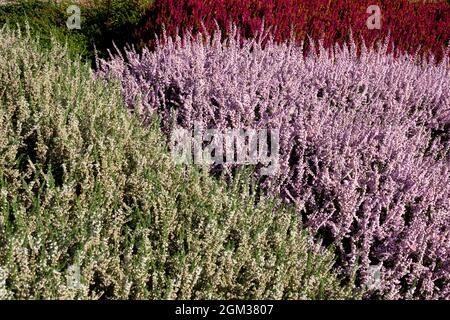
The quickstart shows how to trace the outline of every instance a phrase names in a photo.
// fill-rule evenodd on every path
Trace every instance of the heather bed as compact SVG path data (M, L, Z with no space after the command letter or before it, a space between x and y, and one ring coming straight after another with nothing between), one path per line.
M426 56L433 53L439 61L443 54L442 46L448 46L450 39L450 5L443 0L433 4L426 1L390 0L262 0L159 0L150 4L135 33L135 43L154 45L155 35L161 36L163 29L171 36L180 35L185 28L192 28L193 32L203 31L203 26L209 32L213 32L217 22L225 36L230 23L237 23L241 28L240 33L243 38L253 38L264 24L271 27L276 41L281 42L293 36L297 41L304 41L309 36L316 40L323 39L325 48L331 47L336 43L348 43L350 28L359 47L361 36L367 43L382 39L389 33L391 36L389 50L394 45L403 52L415 53L418 49L419 54ZM368 29L367 20L375 12L367 13L368 7L376 5L380 10L380 29Z
M156 122L142 129L137 118L128 113L122 99L120 84L93 79L89 64L69 59L68 48L54 42L44 50L39 42L26 33L10 31L6 26L0 29L0 299L290 299L350 299L359 297L350 284L342 285L341 279L332 269L334 258L332 253L318 248L301 228L301 221L290 206L283 205L277 198L268 198L255 204L255 189L247 173L242 171L230 185L209 177L207 172L196 168L177 165L171 159Z
M191 129L195 121L201 121L205 127L222 129L244 127L260 128L281 127L280 171L273 177L260 179L260 184L265 191L278 195L295 206L307 227L326 245L334 244L338 251L337 270L348 273L360 264L357 285L363 286L373 280L369 270L375 266L381 268L381 284L369 292L368 297L397 298L450 298L450 173L449 144L450 110L450 81L447 52L440 63L422 61L411 55L399 55L396 59L388 50L388 41L377 49L361 47L357 54L355 45L334 48L331 53L319 46L317 54L303 55L302 47L286 42L279 44L259 39L240 40L235 29L224 43L218 31L213 38L185 36L184 41L168 39L152 53L145 48L141 55L129 50L125 58L117 56L109 60L99 60L98 76L117 78L122 82L124 99L131 109L137 100L143 105L137 111L145 125L148 115L157 114L161 117L163 131L169 133L175 124Z
M443 3L425 6L381 1L385 29L366 30L365 2L344 1L303 1L304 6L293 11L295 0L275 1L288 7L278 11L273 1L219 1L209 2L160 0L151 6L135 39L155 46L153 34L161 34L163 23L171 36L186 25L200 31L200 20L212 32L218 23L222 30L213 37L203 36L175 40L163 38L154 51L133 52L99 61L95 78L105 77L115 83L92 80L88 66L68 59L68 52L45 37L45 43L52 51L41 53L42 43L8 32L2 34L2 75L0 139L0 247L8 249L0 252L0 298L253 298L353 298L370 288L364 297L391 299L405 298L450 299L450 99L449 50L443 47L449 41L449 6ZM190 129L197 120L207 128L281 128L281 170L273 177L262 176L259 165L253 178L230 165L209 167L211 173L223 173L228 185L194 168L183 169L173 164L153 117L160 117L162 131L170 138L175 125ZM119 46L127 40L137 16L125 14L126 1L116 1L111 19L118 25L106 33L117 36ZM70 264L81 264L84 285L78 290L68 289L65 277ZM292 233L302 225L308 228L319 244L336 247L335 256L314 246L306 232ZM367 49L358 35L370 41L382 38L390 28L392 36L379 49ZM253 40L264 20L275 32ZM314 40L324 36L323 46L303 41L307 30ZM294 43L285 42L293 30L284 21L295 21ZM228 23L237 19L243 29L225 28ZM356 43L343 32L351 24ZM140 122L126 113L124 106L140 116ZM381 283L374 283L374 270L380 270ZM420 59L432 53L437 55L436 61ZM96 18L93 25L85 30L96 33ZM105 45L111 38L96 35ZM397 44L398 52L392 55L392 44ZM335 44L348 43L350 47L339 47ZM401 55L404 50L418 55ZM278 196L289 204L280 204Z

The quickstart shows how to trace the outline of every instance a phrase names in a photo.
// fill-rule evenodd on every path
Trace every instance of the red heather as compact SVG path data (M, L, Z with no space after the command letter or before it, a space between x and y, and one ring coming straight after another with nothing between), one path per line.
M260 29L263 24L272 27L275 40L279 42L291 37L291 30L297 40L304 40L308 35L317 40L323 38L325 48L335 43L348 42L350 27L359 47L361 35L367 43L384 38L390 31L391 41L399 50L414 53L421 46L419 53L424 54L433 53L439 61L443 53L442 47L446 47L450 38L450 6L446 2L438 3L412 3L407 0L394 0L390 1L376 0L190 0L158 0L152 4L135 35L139 43L154 46L154 35L161 35L164 26L168 35L172 36L186 28L192 28L193 32L202 31L202 22L209 33L213 32L217 23L225 33L231 23L235 23L242 28L242 37L253 37ZM379 5L382 14L381 29L369 30L365 23L370 15L366 11L370 5Z
M381 284L370 291L372 296L388 298L450 298L450 76L448 51L440 63L419 62L411 55L401 55L396 58L387 52L387 45L375 49L362 47L360 56L355 53L355 45L336 47L331 53L319 45L318 54L304 56L301 46L288 43L277 44L270 40L263 46L262 38L245 40L240 45L236 30L224 43L219 30L212 39L206 36L166 39L164 46L157 45L154 51L144 50L141 55L129 50L125 59L118 56L109 61L100 61L97 76L118 78L122 82L124 98L131 109L138 98L143 109L138 110L146 123L148 115L159 114L163 128L168 134L175 123L191 131L195 121L201 121L205 128L227 129L244 127L257 129L280 128L280 172L261 182L263 187L295 204L307 227L321 237L325 245L335 244L339 258L339 270L349 272L356 266L360 266L358 280L362 286L372 282L369 270L381 265Z

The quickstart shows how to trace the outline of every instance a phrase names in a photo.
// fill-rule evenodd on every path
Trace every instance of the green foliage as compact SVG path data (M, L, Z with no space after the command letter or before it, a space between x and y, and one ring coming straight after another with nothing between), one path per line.
M8 22L11 27L23 26L27 23L29 24L32 34L40 37L40 43L43 48L49 48L51 43L52 36L61 42L67 42L69 50L73 55L80 55L84 57L91 57L90 48L91 41L88 35L77 30L71 30L67 28L66 21L69 15L66 12L67 7L51 1L47 2L26 0L20 1L0 6L0 26Z
M67 42L69 51L73 56L80 55L84 59L94 61L94 47L100 57L106 57L108 48L113 48L113 39L119 48L130 42L130 37L150 0L95 0L83 2L79 4L81 11L81 29L70 29L65 25L70 13L66 12L67 8L75 2L70 0L58 1L21 0L16 2L0 6L0 26L7 22L13 27L29 24L33 35L41 37L40 44L45 48L49 48L52 36L60 42Z
M67 49L53 43L50 50L42 50L39 43L28 34L24 36L3 27L0 35L0 298L15 299L199 299L210 298L333 299L358 297L332 273L333 254L315 246L301 228L299 218L293 209L272 198L256 201L254 187L248 173L242 171L230 185L210 177L207 171L173 164L156 120L149 127L142 127L137 117L129 113L123 103L119 84L93 79L89 64L68 59ZM68 271L73 266L80 266L80 286L70 286Z
M148 0L92 0L88 7L82 7L82 14L84 18L84 23L81 31L92 39L101 58L107 54L107 50L111 48L114 41L118 48L122 48L128 44L132 44L131 36L139 22L147 5L152 1Z

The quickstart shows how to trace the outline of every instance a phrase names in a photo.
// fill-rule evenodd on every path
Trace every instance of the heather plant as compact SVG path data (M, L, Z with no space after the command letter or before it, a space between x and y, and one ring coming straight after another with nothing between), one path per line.
M0 298L5 299L247 299L337 299L358 297L349 285L342 285L339 277L332 271L333 254L314 245L311 238L301 228L301 221L292 208L271 197L256 202L256 185L252 184L248 173L242 170L229 186L211 177L203 170L174 164L162 137L156 119L143 128L137 117L127 112L121 95L120 84L94 79L88 64L68 59L68 49L54 42L49 50L41 50L39 42L27 33L13 32L5 27L0 30Z
M88 1L76 0L63 0L59 1L51 0L17 0L0 6L0 26L8 22L11 28L23 27L27 23L34 37L40 37L40 46L50 48L52 36L62 43L67 43L69 51L72 56L80 55L85 60L94 60L95 52L100 56L107 56L107 48L113 48L113 41L121 48L131 41L129 36L137 26L144 12L145 8L152 1L148 0L92 0ZM72 14L66 10L72 5L78 5L80 16L80 23L79 28L68 29L67 21Z
M193 32L203 31L203 27L211 34L216 27L216 22L220 26L224 35L229 34L229 24L234 23L241 27L241 37L246 38L254 37L264 25L272 27L275 40L281 42L294 36L297 41L303 41L309 36L316 40L323 39L325 48L331 47L336 43L348 43L350 28L359 48L363 39L368 44L384 39L390 33L390 51L394 45L403 52L415 53L418 48L421 55L434 54L439 61L450 39L450 5L444 2L436 3L413 3L408 0L304 0L217 0L213 1L201 0L160 0L151 4L135 33L136 43L146 44L153 48L155 41L155 35L161 36L164 30L171 36L180 35L183 29L192 28ZM377 5L381 11L381 29L369 29L366 24L368 18L367 7Z
M185 34L184 38L164 38L153 51L145 49L140 54L130 49L125 56L117 55L108 60L98 60L98 77L121 80L124 99L128 107L141 116L141 122L146 125L150 116L157 114L161 117L163 133L170 134L175 124L191 131L196 120L206 128L225 130L244 127L255 129L279 128L280 132L280 169L276 175L259 179L260 193L271 192L294 204L305 225L324 246L332 244L337 248L338 260L336 266L340 272L350 272L357 264L362 265L357 276L358 286L371 288L367 297L400 298L450 298L450 79L448 53L438 65L433 61L420 61L417 56L388 53L388 41L376 47L363 47L358 56L354 42L327 50L319 43L317 53L304 57L302 46L291 42L276 44L265 31L258 38L241 41L239 29L233 28L232 35L222 39L220 29L213 36ZM212 167L221 172L232 173L233 167L225 165ZM138 108L133 107L137 100L141 103Z
M0 5L0 27L7 23L13 28L23 27L27 23L30 27L31 33L36 37L40 37L40 46L46 48L51 47L51 37L55 38L60 42L67 43L69 51L72 55L80 55L84 57L93 56L90 52L89 48L91 39L87 36L78 30L71 30L67 28L66 21L69 15L66 12L68 5L59 4L54 2L23 0Z

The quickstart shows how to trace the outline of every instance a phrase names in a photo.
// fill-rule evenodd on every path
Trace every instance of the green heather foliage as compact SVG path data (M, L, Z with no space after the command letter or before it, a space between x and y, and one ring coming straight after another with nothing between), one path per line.
M40 45L49 48L51 44L51 38L55 37L59 42L67 42L69 51L73 55L81 55L84 60L94 60L94 47L100 57L107 57L107 48L113 48L113 42L120 48L130 42L130 36L138 24L144 12L146 6L150 4L152 0L91 0L87 1L67 0L58 1L50 0L19 0L5 5L0 5L0 26L8 22L11 27L22 26L27 22L30 26L32 34L40 37ZM68 6L76 4L80 7L81 15L81 29L69 29L65 23L71 14L66 12Z
M22 26L26 23L29 24L32 34L39 37L41 47L49 48L51 44L51 38L54 37L61 42L67 42L69 51L75 55L81 55L85 57L92 55L89 51L89 46L90 40L86 35L77 30L71 30L67 28L66 21L69 16L66 12L67 6L58 4L53 1L46 2L33 0L21 0L2 5L0 5L0 26L7 22L12 27Z
M248 178L251 173L243 172L228 185L209 176L205 170L173 164L156 120L146 128L140 127L138 118L129 113L123 103L119 84L94 80L88 63L68 59L68 50L55 42L50 50L40 50L38 42L28 32L12 31L5 26L0 31L0 298L13 299L180 299L227 298L321 299L360 298L332 272L333 254L316 247L302 230L298 219L292 209L271 198L256 201L253 185ZM80 266L81 287L68 286L68 268Z

